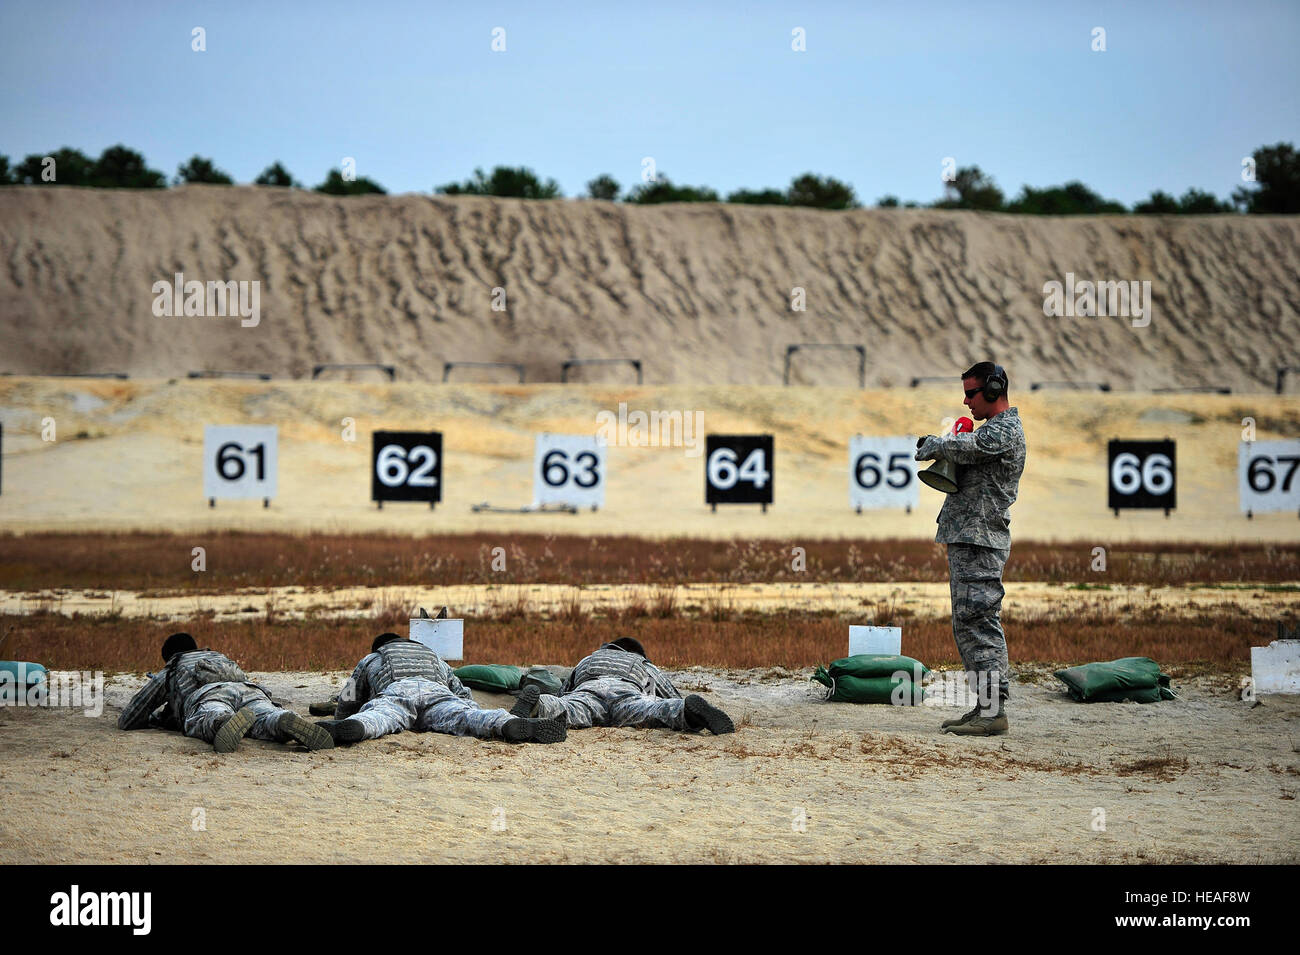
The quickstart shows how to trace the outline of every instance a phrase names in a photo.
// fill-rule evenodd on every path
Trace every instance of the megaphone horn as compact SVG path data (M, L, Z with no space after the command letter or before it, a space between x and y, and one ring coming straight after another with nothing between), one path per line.
M955 462L942 459L938 459L926 470L917 474L920 481L930 487L943 493L949 494L958 492L957 477L957 466ZM952 434L967 433L973 431L973 421L967 417L961 417L955 422L951 431Z

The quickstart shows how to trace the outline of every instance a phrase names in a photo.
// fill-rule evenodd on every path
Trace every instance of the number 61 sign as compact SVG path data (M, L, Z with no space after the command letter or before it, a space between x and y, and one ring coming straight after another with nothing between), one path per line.
M262 499L265 507L277 493L277 458L278 429L274 426L205 426L203 475L205 496L213 507L217 499Z

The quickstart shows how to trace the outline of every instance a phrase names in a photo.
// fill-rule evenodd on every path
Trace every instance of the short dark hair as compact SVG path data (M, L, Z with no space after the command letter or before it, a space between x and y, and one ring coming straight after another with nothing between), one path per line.
M998 366L994 362L988 361L982 361L975 364L962 374L962 379L975 378L982 387L985 384L990 376L994 374ZM1004 396L1009 389L1009 377L1007 383L1008 387L1004 391ZM1003 373L1005 376L1005 369Z
M401 640L405 639L401 635L391 632L387 632L377 636L372 643L371 652L377 652L380 647L395 640Z
M168 662L172 656L181 653L190 652L197 649L196 641L190 634L183 632L177 632L168 636L164 642L161 651L164 662Z
M620 637L610 644L628 652L636 653L645 658L646 654L643 646L639 641L634 638L628 637Z

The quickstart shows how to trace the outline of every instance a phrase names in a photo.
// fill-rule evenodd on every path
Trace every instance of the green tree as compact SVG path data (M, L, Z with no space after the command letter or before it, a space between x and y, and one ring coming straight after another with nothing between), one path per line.
M83 186L93 185L94 160L77 150L65 147L48 154L48 158L54 159L54 166L47 167L44 161L46 156L39 154L28 155L14 170L14 181L23 184L46 184L43 174L44 169L51 168L55 178L47 184L52 184Z
M1221 201L1211 193L1193 188L1189 188L1179 200L1179 212L1185 214L1212 214L1229 213L1235 210L1231 202Z
M195 155L186 163L179 166L175 182L179 184L184 183L233 184L233 179L227 174L216 168L213 162L209 159Z
M1072 181L1060 186L1036 189L1027 185L1023 187L1020 195L1006 207L1006 211L1019 214L1060 215L1089 215L1123 213L1127 211L1123 205L1113 200L1105 199L1078 181Z
M262 185L297 188L301 188L301 184L294 179L278 160L261 172L253 182L257 185Z
M719 202L718 194L708 187L675 186L665 174L659 174L656 181L642 183L630 191L624 201L639 204L654 204L674 202Z
M1175 214L1181 211L1177 199L1161 190L1157 190L1152 192L1147 200L1137 203L1133 208L1133 212L1137 214Z
M148 168L142 154L119 144L104 150L96 162L91 177L91 185L106 188L165 188L167 179L163 173Z
M10 161L7 156L0 155L0 185L7 185L17 182L14 170L11 170Z
M475 168L473 178L461 184L451 183L436 188L436 192L449 195L477 195L531 199L548 199L562 197L558 183L553 178L542 182L528 167L508 167L498 166L493 169L491 176L486 176L481 168Z
M621 190L620 184L611 176L607 174L602 174L587 183L587 194L589 198L599 200L616 201Z
M884 196L877 200L876 204L878 208L897 208L900 204L900 200L893 194Z
M1253 154L1255 169L1255 188L1241 187L1233 193L1233 201L1247 213L1262 214L1300 214L1300 157L1292 144L1280 142L1273 146L1257 148Z
M946 197L934 204L936 208L959 209L982 211L1001 211L1004 206L1004 195L991 178L987 176L976 166L958 168L953 180L945 183Z
M729 194L726 198L727 203L766 205L787 205L787 199L786 194L777 189L767 188L769 189L754 190L740 189Z
M805 206L826 209L850 209L858 206L852 187L832 177L820 177L811 173L806 173L793 180L786 194L787 204L794 206Z
M324 182L314 187L314 191L337 196L350 196L366 194L386 194L386 190L374 181L364 177L360 177L350 180L344 179L340 170L331 168Z

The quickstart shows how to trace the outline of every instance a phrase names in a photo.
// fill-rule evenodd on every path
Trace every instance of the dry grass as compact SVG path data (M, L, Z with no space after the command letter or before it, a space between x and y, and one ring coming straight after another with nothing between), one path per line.
M466 621L467 662L573 664L598 644L629 634L643 642L656 662L669 667L775 668L798 669L826 663L845 655L848 619L805 614L601 615L566 610L546 618L528 613L526 601L517 601L502 612ZM0 633L13 628L5 652L10 658L36 660L52 668L138 671L158 667L160 642L173 630L189 629L201 643L223 650L253 671L349 669L364 652L375 634L386 630L405 631L409 611L399 602L379 601L369 617L292 619L253 608L242 621L220 621L204 616L164 623L104 616L66 616L52 613L0 616ZM1259 628L1272 626L1243 608L1225 608L1191 621L1162 622L1156 617L1119 624L1106 614L1046 615L1004 615L1014 664L1036 680L1044 677L1043 668L1135 655L1148 655L1178 673L1249 666L1249 647L1258 640ZM906 631L907 651L933 668L959 665L948 618L909 620Z
M366 535L216 532L181 535L142 533L0 535L0 590L36 591L63 588L207 593L282 586L335 588L354 585L417 586L468 584L555 583L561 584L634 583L646 584L868 581L946 581L947 565L943 546L916 540L757 540L724 542L687 538L658 541L641 538L528 535L475 534L410 537ZM1104 574L1089 570L1093 543L1015 543L1005 574L1006 581L1072 582L1083 588L1132 583L1155 585L1250 583L1278 584L1300 582L1300 545L1133 544L1110 547ZM197 574L190 569L192 547L205 546L208 570ZM790 556L793 542L806 549L807 570L793 571ZM506 571L492 571L491 548L507 544Z

